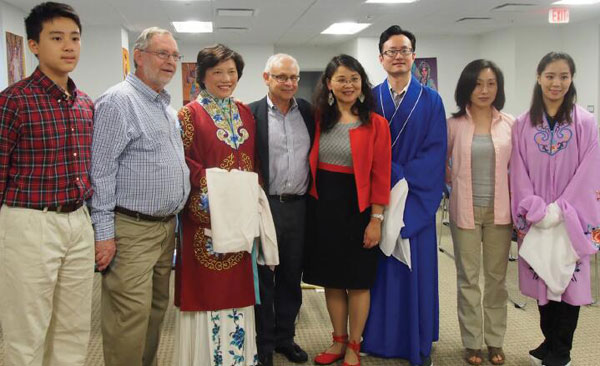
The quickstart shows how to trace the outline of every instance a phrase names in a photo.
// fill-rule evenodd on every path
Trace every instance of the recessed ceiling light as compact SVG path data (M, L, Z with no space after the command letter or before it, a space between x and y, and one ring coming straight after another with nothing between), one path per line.
M212 33L213 29L212 22L190 21L185 21L181 22L172 22L173 25L178 33Z
M329 26L328 28L321 32L321 34L354 34L360 32L372 24L366 23L344 22L339 23L335 23Z
M226 16L245 17L249 17L253 16L254 12L254 9L228 9L220 8L222 9L217 9L217 15L220 16Z
M412 3L420 0L367 0L366 3L378 3L385 4L404 3Z
M561 1L557 1L553 2L553 5L589 5L593 4L600 3L600 0L559 0Z

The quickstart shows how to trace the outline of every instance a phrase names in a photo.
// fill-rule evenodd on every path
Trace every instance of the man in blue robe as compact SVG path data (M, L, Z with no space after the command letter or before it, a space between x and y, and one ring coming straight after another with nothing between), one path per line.
M410 74L415 58L416 39L413 34L394 24L380 35L379 60L388 75L387 79L373 89L378 112L389 121L392 140L392 187L403 178L409 185L402 218L403 226L399 233L398 246L406 246L394 252L404 252L407 256L402 262L397 256L381 255L375 284L371 291L371 306L362 346L364 352L381 357L408 359L412 365L432 365L431 355L432 343L438 340L439 326L438 274L435 217L442 195L444 184L444 166L447 144L445 111L439 94L431 88L422 85ZM386 219L395 220L388 215Z

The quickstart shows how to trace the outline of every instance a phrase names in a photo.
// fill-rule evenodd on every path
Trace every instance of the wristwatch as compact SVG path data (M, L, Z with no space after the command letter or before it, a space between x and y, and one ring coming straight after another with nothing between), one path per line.
M382 214L371 214L371 217L374 218L375 218L381 221L381 223L384 219L384 215Z

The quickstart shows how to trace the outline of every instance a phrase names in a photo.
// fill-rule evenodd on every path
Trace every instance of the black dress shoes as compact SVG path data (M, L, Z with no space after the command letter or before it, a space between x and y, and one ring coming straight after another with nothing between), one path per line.
M294 342L282 345L275 347L275 351L284 355L290 361L296 363L303 363L308 361L308 356L306 352L299 346Z
M273 355L274 354L270 353L266 355L260 355L258 356L259 360L259 366L273 366Z

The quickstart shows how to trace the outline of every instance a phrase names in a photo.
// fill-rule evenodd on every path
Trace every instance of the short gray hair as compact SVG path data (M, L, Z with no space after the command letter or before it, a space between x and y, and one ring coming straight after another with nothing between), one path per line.
M156 35L168 35L172 36L172 33L169 31L161 28L155 27L151 27L143 30L140 34L136 40L134 44L134 52L136 49L142 51L147 49L149 45L151 39ZM135 57L134 59L134 65L137 69L137 65L135 62Z
M299 74L300 68L298 63L296 59L290 55L289 54L281 53L280 53L270 56L266 63L264 71L266 73L270 73L270 72L275 64L280 63L282 60L287 58L291 60L293 64L297 69Z
M171 32L167 30L161 28L155 27L151 27L143 30L136 40L134 46L134 50L137 49L142 50L146 50L152 37L156 35L162 35L167 34L172 36Z

